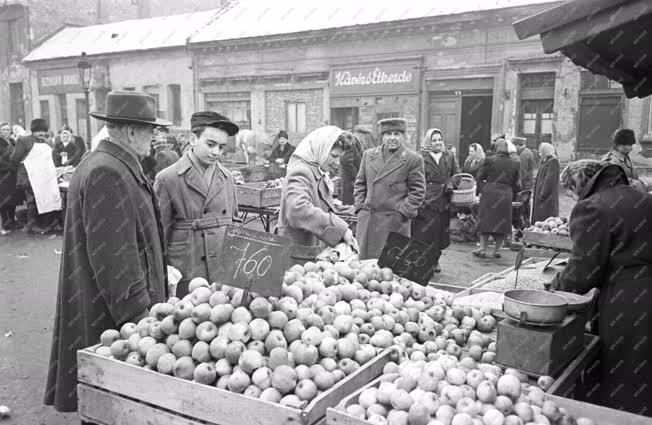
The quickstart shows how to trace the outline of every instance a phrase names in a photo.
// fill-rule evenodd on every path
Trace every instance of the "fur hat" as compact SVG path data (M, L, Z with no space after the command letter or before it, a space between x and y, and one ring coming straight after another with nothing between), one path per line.
M630 129L619 129L614 133L613 140L613 145L632 145L636 144L636 139L634 131Z
M385 132L398 131L406 134L407 126L407 121L403 118L388 118L379 121L378 123L380 127L380 134L384 134Z
M30 125L30 129L32 133L35 132L45 132L49 131L49 127L48 123L45 119L41 118L36 118L31 121Z
M281 138L289 139L288 134L285 130L280 130L277 136L278 136L279 140Z

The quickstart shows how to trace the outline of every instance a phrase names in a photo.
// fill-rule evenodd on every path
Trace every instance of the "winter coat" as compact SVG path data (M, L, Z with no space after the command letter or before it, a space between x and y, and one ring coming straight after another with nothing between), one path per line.
M295 151L295 147L289 143L287 143L283 146L279 145L272 151L269 161L273 162L277 159L284 159L284 164L288 164L290 158Z
M601 369L600 396L602 405L652 417L652 369L649 362L652 357L652 317L649 312L652 299L652 196L629 186L626 174L619 166L609 165L600 170L587 185L570 215L570 234L573 244L572 252L567 267L553 279L553 288L583 294L594 288L599 288L598 306L599 312L598 325L602 348L599 361Z
M98 343L101 333L108 329L117 329L155 303L167 300L167 277L162 228L154 193L141 170L134 152L130 152L118 144L105 140L100 143L95 151L86 156L74 173L69 186L59 283L49 371L44 404L54 406L57 411L75 411L77 407L77 351Z
M340 199L344 205L353 205L354 201L353 192L355 179L359 170L362 158L364 152L364 148L362 144L359 140L355 139L353 147L345 152L340 161L341 167L342 185Z
M469 174L475 178L478 171L482 165L485 159L475 159L470 156L466 158L461 172Z
M633 180L638 180L638 175L637 171L632 162L629 156L621 153L613 149L612 149L606 154L605 154L601 160L609 163L621 166L626 174L630 181Z
M159 202L168 256L168 264L178 269L184 277L177 289L177 296L184 297L187 293L187 284L193 277L204 277L210 282L219 282L219 277L215 274L219 265L223 239L228 224L240 223L234 181L230 172L218 163L209 189L200 173L192 162L187 151L181 159L158 174L153 186Z
M16 180L16 186L19 188L23 188L30 187L29 179L25 167L22 163L29 153L35 143L44 143L32 135L20 137L16 140L16 145L13 153L11 159L17 169Z
M0 207L9 206L14 206L18 204L18 198L16 188L16 167L11 158L14 148L13 140L8 140L0 137Z
M534 182L534 177L535 161L534 156L531 150L525 146L523 146L518 149L518 154L520 166L520 170L521 186L522 190L532 190Z
M61 140L57 140L53 149L53 153L52 155L55 166L58 167L70 165L76 167L80 162L84 152L74 140L70 141L66 147ZM63 152L67 153L67 163L63 165L61 155Z
M540 165L534 185L532 215L531 222L542 221L550 217L557 217L559 214L559 196L560 174L560 165L557 157L549 157Z
M438 165L429 151L422 150L421 154L424 160L424 167L426 190L424 201L419 210L417 217L412 221L411 238L430 244L435 244L441 251L450 245L450 218L449 213L451 189L448 185L452 176L460 172L458 162L451 153L444 151Z
M513 198L520 189L520 164L506 154L498 153L487 158L477 174L477 178L480 194L480 203L478 209L478 233L510 234L512 223L512 204Z
M327 246L333 247L341 242L349 224L335 214L335 207L333 203L332 193L319 170L316 166L301 161L291 165L288 169L283 188L279 217L278 228L279 234L292 238L293 246L290 254L292 263L302 263L313 259Z
M360 259L379 258L390 231L410 237L411 223L416 216L425 198L425 181L423 159L420 155L403 145L385 160L382 147L370 149L364 153L354 187L355 208L358 213L357 236L360 247Z

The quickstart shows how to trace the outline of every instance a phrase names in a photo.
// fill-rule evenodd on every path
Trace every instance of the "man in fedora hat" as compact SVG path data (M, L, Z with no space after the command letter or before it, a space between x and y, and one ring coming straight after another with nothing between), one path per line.
M155 100L147 94L135 92L110 92L107 97L106 114L90 113L93 117L106 122L109 137L99 143L96 149L84 157L70 181L63 242L63 249L49 371L44 404L55 406L56 410L64 412L77 410L77 370L76 351L96 344L105 329L119 329L127 322L137 323L148 314L149 306L167 300L167 285L165 251L157 204L154 193L139 164L138 155L148 154L154 126L172 125L155 117Z
M226 117L215 112L207 111L194 113L191 118L190 149L174 164L163 170L156 177L154 188L158 198L169 259L169 264L180 271L183 277L177 287L177 297L184 297L188 292L188 280L195 277L205 277L210 283L219 280L215 274L217 267L226 225L239 222L234 180L231 173L219 162L230 137L235 136L239 130L238 126Z
M401 118L391 118L378 121L382 138L382 146L366 150L363 155L360 168L354 186L355 209L358 213L357 236L360 246L360 259L379 258L390 231L410 237L410 221L417 216L418 209L424 201L425 191L424 163L422 157L405 146L406 128L406 120Z

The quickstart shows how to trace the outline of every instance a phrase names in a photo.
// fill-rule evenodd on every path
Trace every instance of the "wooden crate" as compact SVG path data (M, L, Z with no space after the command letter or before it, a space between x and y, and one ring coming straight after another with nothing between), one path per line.
M238 205L239 205L257 208L261 208L280 205L282 194L282 187L266 188L265 183L255 182L251 182L236 186L236 192Z
M569 414L575 418L584 417L594 420L595 425L652 425L652 418L647 417L591 404L548 394L546 394L546 399L554 402L560 407L566 409ZM328 408L327 412L326 421L326 425L372 425L369 421L357 418L346 413L346 409L349 405L357 403L359 396L365 389L369 388L378 387L380 383L380 377L354 393L346 397L334 408Z
M267 177L267 168L263 165L252 165L254 166L243 167L237 170L241 172L243 177L246 182L258 182L265 181Z
M312 425L317 423L325 416L327 408L334 406L346 396L381 375L385 365L395 354L395 348L386 349L356 371L317 397L302 410L265 401L156 372L98 355L94 351L97 346L77 351L79 411L83 420L109 425L147 425L156 424L185 425L238 425L242 424L255 425Z
M523 239L526 244L531 245L545 247L568 252L572 252L572 242L570 237L551 234L544 234L525 230L523 235Z

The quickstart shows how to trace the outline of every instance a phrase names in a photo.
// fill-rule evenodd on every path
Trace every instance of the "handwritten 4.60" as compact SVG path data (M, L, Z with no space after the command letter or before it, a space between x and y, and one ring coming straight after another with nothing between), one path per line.
M256 279L265 276L272 266L273 261L271 255L264 255L269 250L266 248L262 248L250 253L250 249L251 244L248 243L242 247L230 246L231 249L242 254L236 261L236 266L233 278L236 279L240 278L251 279Z

